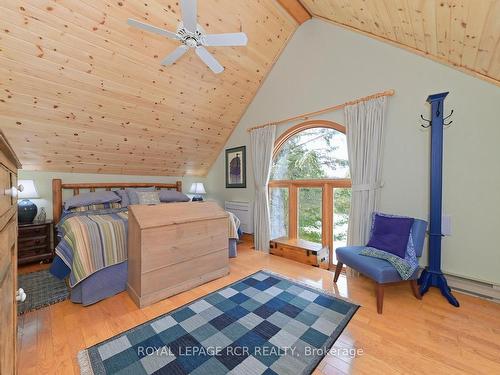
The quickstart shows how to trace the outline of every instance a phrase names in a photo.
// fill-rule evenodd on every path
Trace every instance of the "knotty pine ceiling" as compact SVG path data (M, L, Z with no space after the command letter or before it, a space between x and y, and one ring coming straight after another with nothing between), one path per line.
M494 84L500 85L500 0L300 0L312 16L323 18L344 27L362 32L369 36L388 41L422 55L446 64Z
M291 35L297 27L297 23L275 0L198 0L198 23L209 33L246 32L249 40L248 47L218 47L208 48L226 69L222 74L214 75L191 50L174 66L162 67L159 61L178 46L177 42L130 27L125 23L129 16L175 32L180 18L180 9L177 1L165 0L56 0L5 0L0 3L0 126L13 146L25 169L37 170L150 175L205 175Z

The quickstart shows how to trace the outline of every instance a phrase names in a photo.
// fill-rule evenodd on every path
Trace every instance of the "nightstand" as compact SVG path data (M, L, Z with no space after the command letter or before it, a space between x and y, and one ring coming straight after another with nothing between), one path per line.
M39 222L35 222L28 224L18 224L18 265L45 260L49 261L53 259L54 255L54 252L52 244L52 221Z

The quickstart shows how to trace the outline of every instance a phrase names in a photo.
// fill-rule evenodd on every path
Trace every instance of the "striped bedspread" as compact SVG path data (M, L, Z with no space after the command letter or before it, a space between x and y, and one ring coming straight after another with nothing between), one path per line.
M76 212L65 215L58 225L58 230L61 240L56 248L56 253L71 270L69 280L71 288L97 271L113 265L121 263L127 260L127 242L128 210L124 208L94 211ZM229 212L228 221L228 238L238 238L239 219Z
M66 264L72 270L69 279L71 288L98 270L123 262L127 260L127 233L128 213L127 209L108 209L110 210L90 211L66 215L58 226L61 240L56 248L56 253Z

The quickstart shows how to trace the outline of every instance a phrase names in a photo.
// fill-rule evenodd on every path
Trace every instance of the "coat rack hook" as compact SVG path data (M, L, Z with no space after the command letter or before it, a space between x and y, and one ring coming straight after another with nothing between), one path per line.
M453 122L453 120L449 121L451 122L445 123L444 122L444 126L447 127L451 126L451 125Z
M422 120L428 123L428 125L421 124L422 127L425 128L429 128L432 124L431 120L429 120L423 117L423 115L420 116Z
M449 115L444 118L443 120L445 120L452 116L454 112L454 110L452 109Z

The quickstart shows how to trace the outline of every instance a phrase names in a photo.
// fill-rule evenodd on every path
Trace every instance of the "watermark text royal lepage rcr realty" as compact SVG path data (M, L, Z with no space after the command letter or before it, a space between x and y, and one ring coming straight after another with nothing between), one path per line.
M328 354L340 357L352 358L364 355L363 349L357 348L333 347L329 349L317 348L310 346L305 346L300 350L296 347L278 347L274 346L268 347L256 347L252 348L244 346L230 346L226 347L212 346L205 347L201 346L192 346L180 347L178 353L174 354L169 347L139 346L137 349L137 354L142 357L155 355L158 356L207 356L217 356L221 355L240 356L282 356L286 355L299 356L324 356Z

